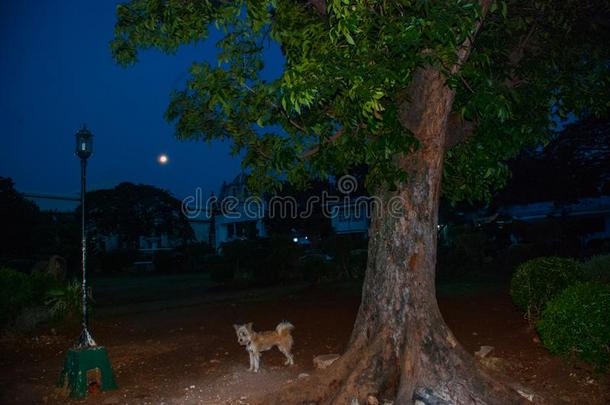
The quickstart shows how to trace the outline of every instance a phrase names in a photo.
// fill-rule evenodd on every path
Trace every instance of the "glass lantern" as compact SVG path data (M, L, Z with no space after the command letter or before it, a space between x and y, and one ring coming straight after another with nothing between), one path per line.
M75 154L82 159L86 159L90 157L93 151L93 135L83 124L83 128L79 130L76 134L76 143Z

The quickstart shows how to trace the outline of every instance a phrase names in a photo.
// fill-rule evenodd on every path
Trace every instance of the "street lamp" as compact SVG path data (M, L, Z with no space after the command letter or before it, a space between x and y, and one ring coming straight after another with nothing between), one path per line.
M78 341L78 347L81 348L95 347L96 345L88 329L87 292L87 276L86 272L87 256L87 239L85 202L86 186L86 173L87 159L93 154L93 135L84 125L76 134L76 141L75 154L80 158L81 164L81 193L80 197L81 203L81 258L82 280L82 331Z
M105 391L117 388L113 373L106 349L102 346L98 346L92 337L88 329L87 292L87 244L85 206L86 182L86 172L87 160L93 153L93 135L84 125L76 134L76 143L75 154L80 158L81 168L81 235L82 297L82 332L75 347L68 351L62 372L58 381L58 385L67 391L72 398L84 398L88 393L98 390Z

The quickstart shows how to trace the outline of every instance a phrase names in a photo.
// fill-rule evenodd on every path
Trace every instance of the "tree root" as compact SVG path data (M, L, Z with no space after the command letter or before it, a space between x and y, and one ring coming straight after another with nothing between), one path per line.
M367 398L372 395L379 399L380 403L385 399L397 405L417 404L424 405L485 404L501 405L525 404L529 403L510 386L491 376L477 366L474 359L457 346L457 352L452 351L451 356L436 363L427 363L425 355L416 369L397 359L387 340L380 335L367 345L361 340L353 343L345 354L327 369L317 371L308 378L294 382L265 397L258 403L268 405L278 404L311 405L337 405L366 404ZM408 390L404 386L404 378L415 378L408 385Z

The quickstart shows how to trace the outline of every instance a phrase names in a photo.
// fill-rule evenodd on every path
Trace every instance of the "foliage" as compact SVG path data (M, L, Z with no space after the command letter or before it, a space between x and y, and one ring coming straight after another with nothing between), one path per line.
M104 236L117 236L124 249L138 249L139 236L167 235L172 238L176 238L185 242L193 238L193 231L181 209L181 202L168 192L150 185L137 185L129 183L121 183L112 189L98 190L87 193L89 232L91 237L102 241Z
M46 295L45 303L49 308L51 314L56 320L73 319L81 313L82 309L82 284L75 280L59 287L49 290Z
M271 252L267 243L262 240L236 240L222 244L221 249L223 259L232 265L234 270L233 274L235 281L239 280L242 285L248 280L258 283L268 284L278 281L278 268L270 266L268 260L277 257L278 252L274 251L275 255L270 257Z
M535 259L529 260L518 267L511 280L510 291L511 296L514 302L521 310L525 312L527 318L532 321L536 319L544 308L546 303L558 295L564 289L582 278L582 268L580 263L572 259L556 257L541 257Z
M215 251L213 247L208 244L204 242L189 243L184 249L184 253L186 257L187 263L188 268L192 271L204 271L205 267L204 265L206 260L210 255L214 255Z
M297 262L297 268L299 272L306 281L313 283L319 283L323 281L327 281L336 275L334 263L328 260L324 254L311 254L299 258Z
M161 1L155 0L132 0L118 6L114 40L110 43L115 60L124 65L135 64L139 49L155 48L172 54L180 45L206 39L212 30L220 33L218 66L205 62L194 62L186 88L173 93L165 118L175 123L178 139L232 139L234 155L243 156L243 166L249 169L250 185L264 190L278 186L282 177L300 186L310 179L345 172L356 165L369 165L368 184L376 187L406 179L394 156L407 154L419 145L415 137L401 124L401 110L411 102L404 94L418 67L430 64L446 76L448 85L457 91L452 109L460 118L475 126L475 136L447 151L443 191L451 201L489 198L493 189L504 184L509 172L503 161L514 156L524 147L537 145L551 137L551 129L569 113L602 115L609 109L608 32L605 22L610 11L605 0L579 1L525 0L491 1L489 9L482 9L479 1L463 0L452 2L409 1L392 2L342 1L239 0L225 3L212 0ZM270 43L280 48L286 60L282 76L267 81L263 74L263 53ZM461 49L477 35L468 58L462 64L456 64Z
M592 257L584 263L584 278L590 281L610 284L610 255L600 255Z
M606 117L602 119L590 118L568 125L564 130L557 134L543 150L524 154L518 159L510 163L510 167L512 175L508 185L495 199L507 203L528 203L532 201L554 201L560 203L572 203L581 198L610 194L610 155L606 146L610 144L610 120Z
M26 308L42 304L46 293L50 289L58 285L58 281L42 273L35 273L30 275L8 268L0 268L0 325L10 322L20 315L21 312Z
M0 273L0 325L16 317L23 307L32 301L33 296L27 275L8 268L1 268Z
M601 369L607 368L610 363L610 285L590 283L579 283L567 288L558 296L548 303L537 326L543 345L553 353L566 356L575 355Z
M461 277L467 274L481 274L483 270L486 257L486 248L489 241L487 235L481 230L476 230L469 227L460 227L456 226L451 228L448 245L439 247L438 256L438 267L437 276L441 278L452 278L456 276Z
M0 258L23 258L31 255L36 246L36 234L35 230L41 219L41 215L37 206L32 202L26 199L19 193L15 190L13 181L10 178L0 177L0 224L2 224L2 232L0 232Z
M269 253L265 265L269 269L273 269L276 278L280 280L290 280L298 277L295 263L300 250L300 249L292 240L289 236L281 235L273 235L269 241Z

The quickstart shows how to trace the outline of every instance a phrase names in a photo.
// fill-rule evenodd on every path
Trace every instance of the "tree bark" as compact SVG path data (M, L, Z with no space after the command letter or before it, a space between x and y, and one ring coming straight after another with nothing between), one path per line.
M445 323L438 308L435 292L435 277L438 212L443 159L447 137L448 118L451 111L454 94L445 84L445 78L434 68L420 68L406 92L408 98L400 108L401 123L413 132L421 144L417 151L397 158L397 164L408 173L408 181L399 185L397 192L379 192L381 207L375 211L369 233L369 256L362 294L362 300L347 351L329 370L314 374L310 381L290 387L271 398L267 398L264 403L364 404L368 395L392 399L398 404L512 404L526 402L517 392L492 378L477 366L473 358L459 344Z

